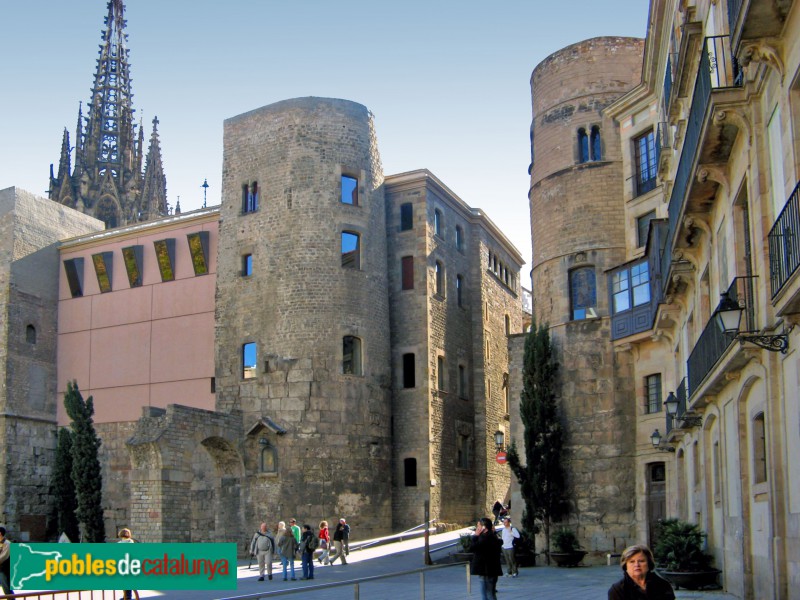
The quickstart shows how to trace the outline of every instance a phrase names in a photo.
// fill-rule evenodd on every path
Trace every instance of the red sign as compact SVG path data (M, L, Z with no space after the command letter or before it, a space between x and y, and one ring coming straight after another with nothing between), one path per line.
M501 451L497 453L496 458L497 463L501 464L505 464L507 461L507 453L502 451Z

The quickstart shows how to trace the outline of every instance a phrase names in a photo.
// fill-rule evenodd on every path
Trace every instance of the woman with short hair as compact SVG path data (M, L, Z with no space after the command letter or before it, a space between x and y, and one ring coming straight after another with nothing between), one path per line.
M623 571L623 578L618 582L612 585L608 592L608 600L675 600L675 595L670 583L659 576L654 572L655 565L652 551L645 545L634 545L625 549L621 555L620 564Z

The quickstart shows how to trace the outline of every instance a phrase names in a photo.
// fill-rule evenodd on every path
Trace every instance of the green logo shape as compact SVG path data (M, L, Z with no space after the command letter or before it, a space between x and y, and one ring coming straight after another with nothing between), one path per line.
M237 585L236 543L190 543L92 544L86 543L66 544L17 543L12 545L10 558L12 587L15 591L104 590L144 589L159 590L235 590Z

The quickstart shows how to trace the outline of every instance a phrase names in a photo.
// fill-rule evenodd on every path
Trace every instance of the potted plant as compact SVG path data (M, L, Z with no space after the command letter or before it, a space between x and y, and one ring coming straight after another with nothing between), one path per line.
M472 560L472 554L471 547L473 533L465 533L460 535L457 550L452 557L459 562Z
M695 524L677 519L668 519L660 522L657 527L657 541L654 548L654 556L659 574L669 581L677 589L682 588L693 590L711 586L717 587L717 576L721 571L712 567L713 556L704 551L706 534Z
M556 530L552 536L552 541L555 552L550 552L550 556L556 563L560 567L573 567L578 565L583 559L588 552L581 549L577 537L573 531L567 528L563 527Z

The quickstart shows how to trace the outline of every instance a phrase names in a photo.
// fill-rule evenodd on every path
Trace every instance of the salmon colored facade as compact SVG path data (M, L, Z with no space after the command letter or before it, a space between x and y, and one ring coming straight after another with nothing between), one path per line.
M219 209L205 209L161 220L66 240L60 245L61 269L70 260L83 259L81 295L73 296L68 277L61 275L59 286L57 371L59 395L66 391L67 381L76 380L84 397L93 396L96 423L133 421L142 416L142 407L164 408L171 403L214 411L214 319ZM163 281L154 243L174 238L173 281ZM204 253L205 274L196 274L187 236L207 231ZM132 288L123 256L123 248L138 247L140 251L141 284ZM92 256L101 255L106 259L110 256L110 290L102 293ZM69 423L62 404L58 402L58 424Z

